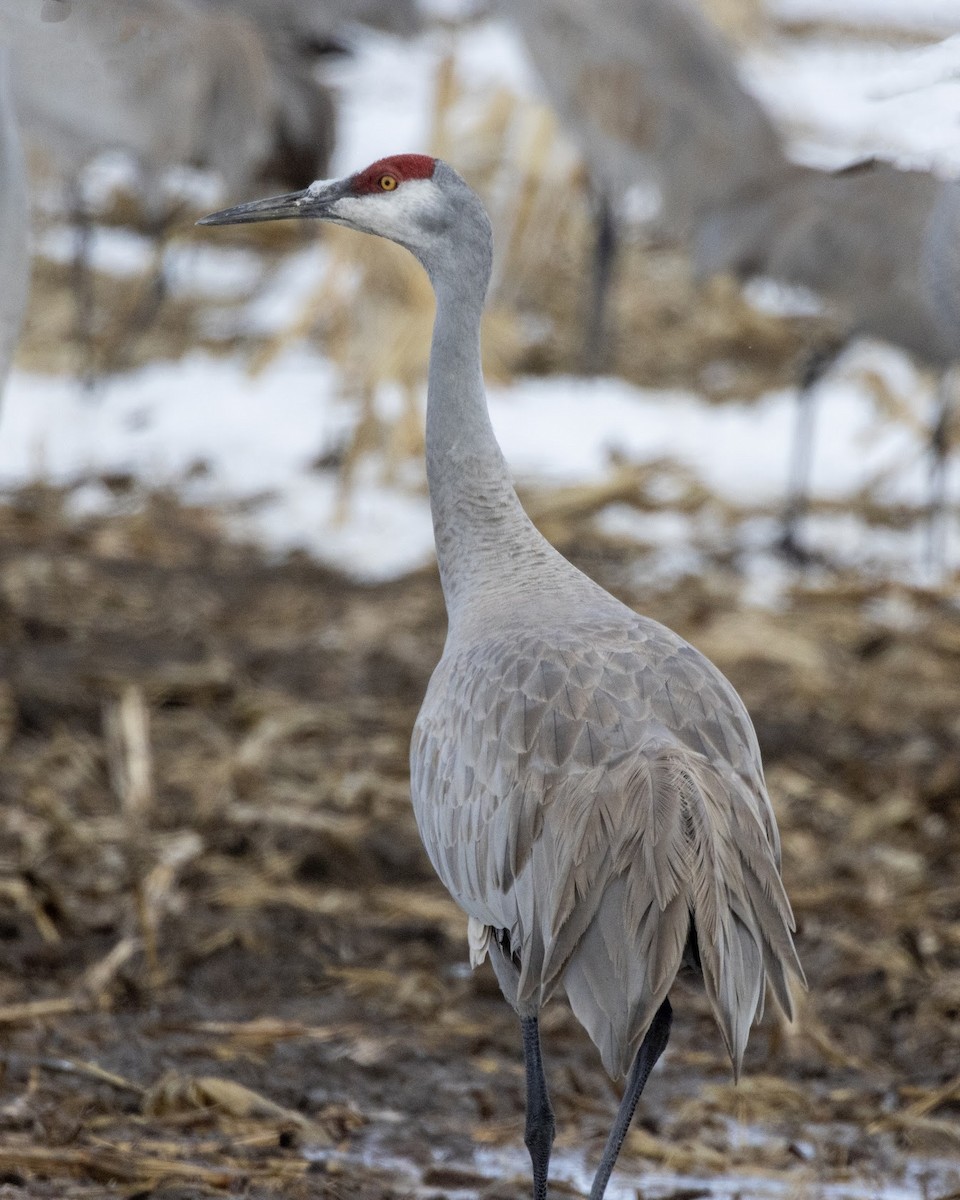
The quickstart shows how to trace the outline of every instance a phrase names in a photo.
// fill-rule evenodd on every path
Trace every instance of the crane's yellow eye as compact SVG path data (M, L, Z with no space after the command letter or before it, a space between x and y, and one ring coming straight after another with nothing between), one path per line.
M381 190L386 191L394 191L398 186L398 179L393 174L385 174L380 177L378 182Z

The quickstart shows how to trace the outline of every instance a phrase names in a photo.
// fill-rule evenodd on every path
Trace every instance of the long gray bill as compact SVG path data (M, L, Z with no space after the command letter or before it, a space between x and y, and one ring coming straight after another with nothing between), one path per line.
M316 211L316 196L308 189L301 191L263 199L243 204L214 213L199 220L196 224L205 226L246 223L305 217L319 215Z

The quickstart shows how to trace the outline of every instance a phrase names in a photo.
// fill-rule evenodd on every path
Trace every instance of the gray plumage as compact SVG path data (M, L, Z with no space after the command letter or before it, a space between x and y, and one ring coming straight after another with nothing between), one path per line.
M625 1076L654 1015L673 984L695 935L706 992L737 1072L752 1023L762 1010L765 974L786 1014L792 1014L787 973L798 967L790 936L792 918L778 873L779 846L750 719L730 685L703 656L664 627L633 613L561 564L543 585L564 595L547 617L535 592L526 603L505 586L501 604L510 614L468 634L453 624L444 654L431 682L414 734L411 775L415 812L431 861L453 897L471 917L473 962L489 953L505 995L519 1013L535 1013L557 988L563 988L612 1076Z
M321 80L326 54L346 49L358 25L408 37L418 31L420 24L416 0L190 0L193 5L250 21L260 33L272 64L272 82L275 98L274 136L271 152L264 165L264 174L293 186L326 174L335 143L336 115L333 93Z
M960 356L960 183L956 180L938 181L933 194L930 216L924 227L920 258L921 285L935 314L940 330L940 339L944 349L944 364L955 363Z
M553 1124L540 1061L536 1014L553 992L562 987L613 1076L635 1071L593 1189L601 1196L641 1088L670 1029L667 996L683 964L698 970L735 1069L739 1071L750 1026L761 1012L766 980L786 1013L791 1013L789 975L803 978L792 940L793 918L779 875L779 842L751 720L732 686L704 656L665 627L630 610L568 562L538 532L521 507L490 424L480 363L480 323L493 254L490 224L479 200L450 166L401 155L340 182L315 184L304 192L241 206L206 219L210 224L310 216L391 238L415 254L427 270L437 298L428 387L426 459L438 561L449 621L447 639L415 726L411 750L411 791L416 819L429 857L452 896L468 915L471 959L490 955L504 994L522 1018L528 1077L528 1132L537 1198L544 1197ZM376 192L380 171L394 187Z
M3 389L19 337L27 301L29 274L29 194L26 168L10 91L10 54L0 45L0 395Z

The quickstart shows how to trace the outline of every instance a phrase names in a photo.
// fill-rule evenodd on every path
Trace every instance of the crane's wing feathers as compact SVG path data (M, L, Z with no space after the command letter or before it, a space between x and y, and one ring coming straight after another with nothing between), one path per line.
M612 1073L624 1074L647 1027L694 943L707 992L735 1066L739 1068L750 1025L761 1010L765 975L786 1013L791 1011L788 975L803 976L790 938L794 920L779 875L779 844L751 723L735 691L706 658L660 625L640 618L550 637L542 633L506 635L445 657L438 666L415 729L411 766L415 812L427 851L444 884L471 918L470 949L475 962L488 950L508 998L522 1011L533 1011L561 984ZM505 931L509 954L483 930Z

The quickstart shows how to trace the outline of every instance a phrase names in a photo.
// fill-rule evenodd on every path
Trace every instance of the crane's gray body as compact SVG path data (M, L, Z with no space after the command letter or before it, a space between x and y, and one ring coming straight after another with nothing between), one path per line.
M26 167L10 90L10 54L0 45L0 394L3 389L19 337L27 301L29 274L29 193Z
M431 359L427 419L427 466L439 564L449 618L449 635L417 721L411 751L412 796L417 822L431 861L451 894L470 917L473 959L489 951L505 995L521 1014L533 1013L561 985L613 1075L623 1074L682 965L699 957L706 990L730 1053L738 1070L750 1026L762 1007L765 975L787 1013L791 1009L786 973L799 970L790 935L792 918L779 876L779 844L752 725L734 689L705 657L665 627L634 613L571 565L539 534L519 504L489 422L480 368L479 323L489 271L490 228L479 202L450 168L438 163L435 177L449 198L450 227L438 244L417 252L432 277L438 304Z

